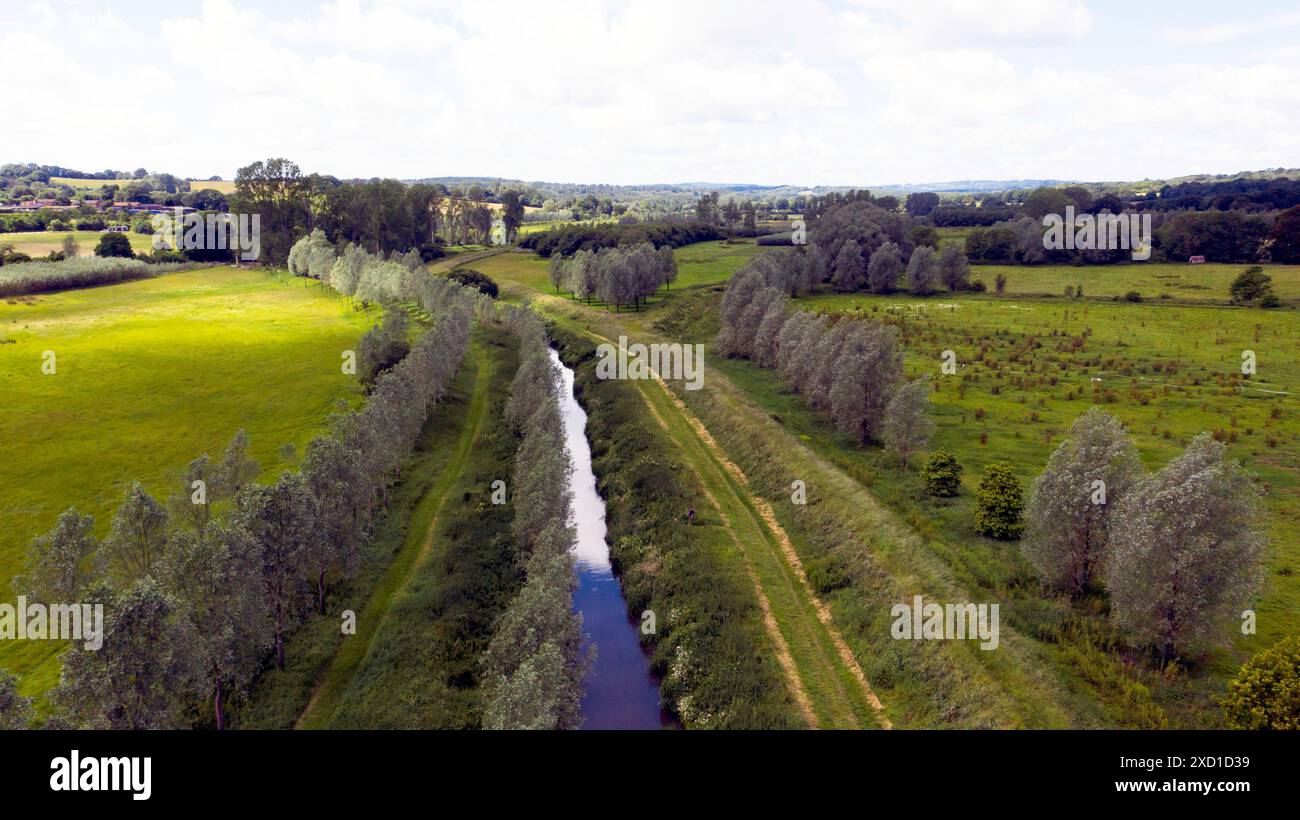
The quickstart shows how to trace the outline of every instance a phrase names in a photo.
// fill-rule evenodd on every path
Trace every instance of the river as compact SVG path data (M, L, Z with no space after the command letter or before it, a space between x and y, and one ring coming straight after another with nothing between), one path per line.
M659 683L650 672L649 659L639 644L639 619L630 618L618 579L613 573L606 541L605 505L597 490L586 433L587 414L573 396L574 372L562 364L556 351L551 351L552 360L561 372L563 388L559 403L565 427L566 446L573 466L570 482L577 539L575 553L578 582L573 601L574 610L582 614L584 631L596 649L596 658L585 680L581 707L584 720L583 729L655 729L672 727L674 721L660 708Z

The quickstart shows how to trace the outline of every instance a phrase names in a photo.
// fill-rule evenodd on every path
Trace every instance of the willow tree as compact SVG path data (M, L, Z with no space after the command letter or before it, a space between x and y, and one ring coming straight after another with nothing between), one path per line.
M1268 546L1258 492L1238 463L1227 460L1225 447L1203 433L1179 456L1149 479L1139 483L1117 507L1118 524L1112 530L1113 547L1106 573L1113 619L1134 644L1155 647L1163 662L1205 650L1226 640L1229 628L1251 602L1264 578L1263 563Z
M1025 511L1026 529L1021 548L1045 584L1066 590L1075 598L1099 580L1109 554L1112 530L1125 524L1114 513L1142 478L1142 467L1135 445L1118 419L1100 408L1091 408L1072 424L1067 438L1053 452L1044 471L1033 483Z

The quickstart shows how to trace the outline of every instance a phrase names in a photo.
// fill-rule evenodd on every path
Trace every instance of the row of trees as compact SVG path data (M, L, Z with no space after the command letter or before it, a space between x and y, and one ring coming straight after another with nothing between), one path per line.
M394 304L414 294L429 278L423 271L423 259L415 248L404 252L393 251L386 259L382 253L370 253L356 243L348 244L340 255L321 229L317 229L295 242L288 253L287 266L292 274L317 280L350 299L357 299L364 303Z
M466 191L430 183L409 184L393 179L343 181L330 176L303 173L297 164L279 157L241 167L235 176L236 193L229 198L231 211L260 214L264 258L271 264L284 264L297 237L319 228L335 244L354 243L375 254L387 255L410 248L423 249L427 257L442 240L454 244L489 243L495 215L484 190L475 186ZM511 240L523 220L524 206L521 195L509 190L501 195L500 217Z
M643 300L657 291L660 286L671 286L677 275L677 268L671 247L665 245L657 250L652 243L644 242L635 245L607 248L594 251L582 250L567 258L556 255L551 257L549 274L550 280L556 291L567 290L576 298L589 300L594 297L619 309L624 305L630 304L638 308Z
M570 464L559 403L560 377L550 358L546 334L540 319L527 308L513 308L506 312L506 321L519 338L521 359L505 409L506 422L522 441L517 449L513 477L514 518L512 524L516 558L524 574L524 584L500 618L482 662L485 687L484 729L573 729L581 724L580 700L588 659L581 654L582 618L571 609L577 579L572 555L577 533L571 523Z
M1200 652L1222 641L1231 625L1237 623L1261 586L1268 543L1263 531L1259 492L1239 464L1226 458L1226 448L1206 433L1195 438L1184 453L1153 474L1145 474L1134 443L1118 419L1095 407L1075 421L1068 437L1054 452L1030 491L1022 550L1045 584L1077 597L1104 587L1110 596L1112 619L1135 645L1155 647L1163 661Z
M57 724L88 728L167 728L187 725L196 702L207 701L218 729L225 726L225 699L251 681L269 650L277 668L285 668L285 636L310 612L325 614L330 583L349 576L357 564L359 549L431 410L442 397L466 349L478 292L427 276L400 295L414 300L436 320L404 359L376 377L367 403L358 411L340 411L330 418L329 431L310 441L299 470L283 472L272 484L253 483L261 468L249 455L248 439L241 431L217 463L203 455L190 463L173 496L161 504L138 483L132 484L102 543L93 537L93 520L71 508L61 516L52 531L32 542L25 573L16 581L17 591L43 603L91 601L105 604L104 642L97 652L74 646L66 655L61 682L52 694Z
M791 387L818 410L828 414L837 428L861 442L883 441L895 451L905 466L909 456L926 445L931 425L927 415L929 386L925 379L904 383L902 354L896 328L888 324L862 319L838 319L800 311L787 315L787 291L768 284L763 275L765 264L747 266L732 276L721 304L721 327L716 346L723 355L751 358L763 367L778 369Z

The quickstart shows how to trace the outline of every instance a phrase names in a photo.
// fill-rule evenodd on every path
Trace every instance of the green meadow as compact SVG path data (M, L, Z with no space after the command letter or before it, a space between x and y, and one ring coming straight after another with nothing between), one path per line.
M79 244L81 257L93 255L94 250L104 232L98 231L40 231L38 232L12 232L0 233L0 245L12 245L16 251L28 254L34 259L45 256L52 251L61 251L64 238L71 234ZM153 252L152 241L154 236L130 232L123 234L128 237L133 251L138 254L147 254Z
M170 494L187 462L204 452L217 459L237 429L246 428L266 478L289 466L294 457L281 449L291 443L299 454L339 401L360 402L361 390L353 377L342 373L341 356L377 318L377 313L351 312L345 301L306 281L223 267L190 271L125 284L7 300L0 304L0 477L0 574L6 581L19 571L30 538L49 529L60 512L71 505L95 517L97 534L103 536L126 488L137 478L160 500ZM0 644L0 668L21 674L24 693L41 693L58 680L57 644L24 642ZM54 352L54 374L41 372L46 350Z

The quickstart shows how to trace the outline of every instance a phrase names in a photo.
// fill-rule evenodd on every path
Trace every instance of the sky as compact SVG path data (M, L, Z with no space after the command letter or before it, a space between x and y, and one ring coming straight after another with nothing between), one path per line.
M0 162L35 162L92 171L143 167L190 177L232 176L237 168L264 157L287 156L307 171L350 177L491 176L532 180L625 184L697 181L797 185L860 185L976 179L1125 180L1300 166L1300 8L1293 2L1110 2L1102 0L654 0L399 0L256 3L249 0L169 0L167 4L0 0L0 55L6 79L0 122Z

